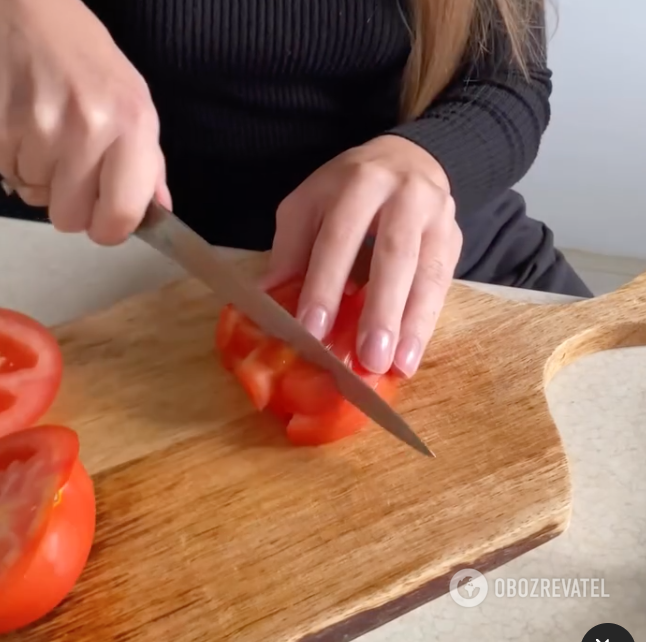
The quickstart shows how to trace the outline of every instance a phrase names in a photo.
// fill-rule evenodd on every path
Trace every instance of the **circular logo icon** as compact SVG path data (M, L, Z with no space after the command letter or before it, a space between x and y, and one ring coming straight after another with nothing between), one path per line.
M587 632L582 641L583 642L634 642L632 635L625 629L617 624L609 623L603 623L594 627Z
M450 594L453 600L460 606L468 608L480 605L485 599L488 593L488 584L486 579L483 574L474 569L462 569L453 575L450 581Z

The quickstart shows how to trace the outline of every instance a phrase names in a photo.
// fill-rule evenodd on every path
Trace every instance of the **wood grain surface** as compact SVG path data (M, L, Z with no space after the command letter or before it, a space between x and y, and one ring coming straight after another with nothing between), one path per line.
M605 349L646 344L646 274L618 292L591 300L558 305L536 305L503 300L455 282L419 374L402 388L396 407L438 456L427 460L374 426L353 437L319 449L291 448L271 416L257 415L234 380L215 359L212 346L217 312L206 288L193 281L180 282L55 329L65 354L66 372L61 396L44 421L68 424L80 433L83 460L95 482L98 512L97 535L91 559L73 594L47 620L6 639L12 642L160 641L189 642L345 642L447 591L451 575L461 568L491 569L563 532L570 520L571 500L567 458L544 396L544 386L559 368L584 354ZM243 266L251 272L260 269L266 258L259 254Z

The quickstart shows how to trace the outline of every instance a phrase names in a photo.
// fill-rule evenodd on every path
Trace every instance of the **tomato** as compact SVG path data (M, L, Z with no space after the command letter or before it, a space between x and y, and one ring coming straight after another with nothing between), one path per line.
M33 623L54 609L71 591L85 567L94 538L96 514L93 483L78 458L79 450L78 436L71 429L57 426L41 426L16 432L0 439L0 635Z
M268 406L274 395L276 387L280 382L281 377L297 359L296 353L281 342L273 338L265 338L245 358L240 360L234 367L233 371L245 389L252 403L259 411Z
M357 408L346 400L342 400L331 408L314 414L294 414L287 426L287 436L293 444L303 446L317 446L344 438L359 431L368 423L369 419ZM371 378L367 381L380 396L390 402L395 399L397 388L395 376L389 373L383 376Z
M222 311L216 330L216 346L223 364L238 380L256 409L270 411L285 424L287 437L296 445L318 445L338 440L356 432L369 423L369 419L339 393L333 378L329 373L302 359L288 346L274 338L266 336L256 324L230 305ZM346 288L334 327L323 341L324 345L382 396L389 401L394 400L397 389L397 378L392 372L382 377L366 371L359 363L355 352L358 322L365 298L365 289ZM295 315L302 284L301 280L294 278L268 293L291 314Z
M17 312L0 308L0 436L28 427L41 418L53 402L61 384L63 364L62 355L57 341L47 329L35 320Z

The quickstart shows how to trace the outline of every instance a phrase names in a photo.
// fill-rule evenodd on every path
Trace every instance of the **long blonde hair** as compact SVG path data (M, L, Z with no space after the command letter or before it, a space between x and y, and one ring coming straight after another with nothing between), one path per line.
M411 0L411 15L412 49L405 72L401 105L403 119L417 118L447 85L467 55L476 56L482 54L488 45L493 28L501 28L505 30L512 63L523 73L527 75L527 66L533 54L532 44L536 44L531 24L539 11L544 10L544 0Z

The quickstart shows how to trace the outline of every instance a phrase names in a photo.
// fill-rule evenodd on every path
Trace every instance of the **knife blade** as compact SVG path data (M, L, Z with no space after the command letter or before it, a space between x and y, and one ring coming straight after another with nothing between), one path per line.
M163 206L153 200L141 224L135 232L135 236L179 265L210 288L220 305L232 304L252 320L266 333L289 344L301 357L327 371L332 375L341 394L367 416L391 434L423 455L434 457L434 455L399 414L308 331L291 315L268 295L243 278L231 264L217 256L217 250Z

